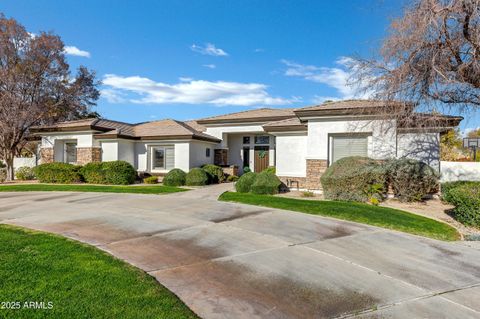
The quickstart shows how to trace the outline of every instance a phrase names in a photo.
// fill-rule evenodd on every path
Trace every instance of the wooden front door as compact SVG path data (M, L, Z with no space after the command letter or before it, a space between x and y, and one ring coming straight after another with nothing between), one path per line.
M254 171L258 173L262 171L267 168L268 168L269 164L269 146L255 146L254 153Z

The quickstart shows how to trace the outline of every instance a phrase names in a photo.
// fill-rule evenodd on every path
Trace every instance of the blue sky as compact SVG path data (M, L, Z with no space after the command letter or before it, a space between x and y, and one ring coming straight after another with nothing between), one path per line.
M75 1L1 0L0 9L7 17L13 17L25 26L29 32L52 31L60 35L68 48L68 59L72 67L82 64L97 71L98 77L104 82L101 98L96 109L105 117L128 122L136 122L168 118L185 120L267 106L284 107L297 107L315 104L330 98L352 98L354 93L345 85L347 57L356 54L368 56L379 46L386 33L390 19L402 13L402 2L397 0L307 1L248 1L151 1L89 0ZM473 119L465 120L461 129L480 127L480 115L476 114Z

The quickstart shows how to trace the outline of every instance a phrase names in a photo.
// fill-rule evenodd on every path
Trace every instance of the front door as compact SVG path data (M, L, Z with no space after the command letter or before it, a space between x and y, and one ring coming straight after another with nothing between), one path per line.
M254 171L258 173L262 171L267 168L268 168L269 164L269 146L255 146L254 153Z

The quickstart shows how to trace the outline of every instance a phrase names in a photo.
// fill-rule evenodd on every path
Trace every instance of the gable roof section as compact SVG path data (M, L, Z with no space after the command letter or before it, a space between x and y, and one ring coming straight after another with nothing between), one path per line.
M196 120L197 123L201 125L215 124L232 123L264 122L269 122L282 120L295 117L294 108L259 108L261 109L256 109L239 112L216 116Z
M301 108L294 111L298 117L300 117L334 115L363 115L361 114L369 115L374 114L379 111L389 110L390 108L395 109L399 109L403 108L412 111L415 105L412 103L408 103L396 101L366 100L343 100L339 101L327 102L322 104Z
M198 130L193 127L194 123L189 124L179 121L169 119L151 122L132 124L121 122L94 118L75 121L61 122L48 126L33 127L32 133L51 132L67 132L91 130L100 132L93 134L97 138L106 139L111 138L142 139L195 139L216 142L221 141L214 137L204 133Z

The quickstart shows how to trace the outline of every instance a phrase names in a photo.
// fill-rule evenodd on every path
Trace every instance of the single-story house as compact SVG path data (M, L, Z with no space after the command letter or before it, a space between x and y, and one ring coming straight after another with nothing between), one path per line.
M174 168L179 168L185 171L210 163L226 167L227 173L240 175L246 166L258 173L269 166L275 166L277 174L284 183L304 189L321 190L320 177L330 164L343 157L356 155L380 159L407 157L423 161L438 168L440 159L440 133L458 125L462 118L453 116L412 113L411 119L423 119L400 124L393 119L385 118L386 102L370 100L347 100L300 108L264 108L188 121L179 121L170 119L134 124L96 118L58 123L54 125L35 127L31 132L41 137L41 159L42 163L54 161L81 164L96 161L124 160L130 163L140 172L161 175ZM423 121L430 117L435 117L435 121Z

